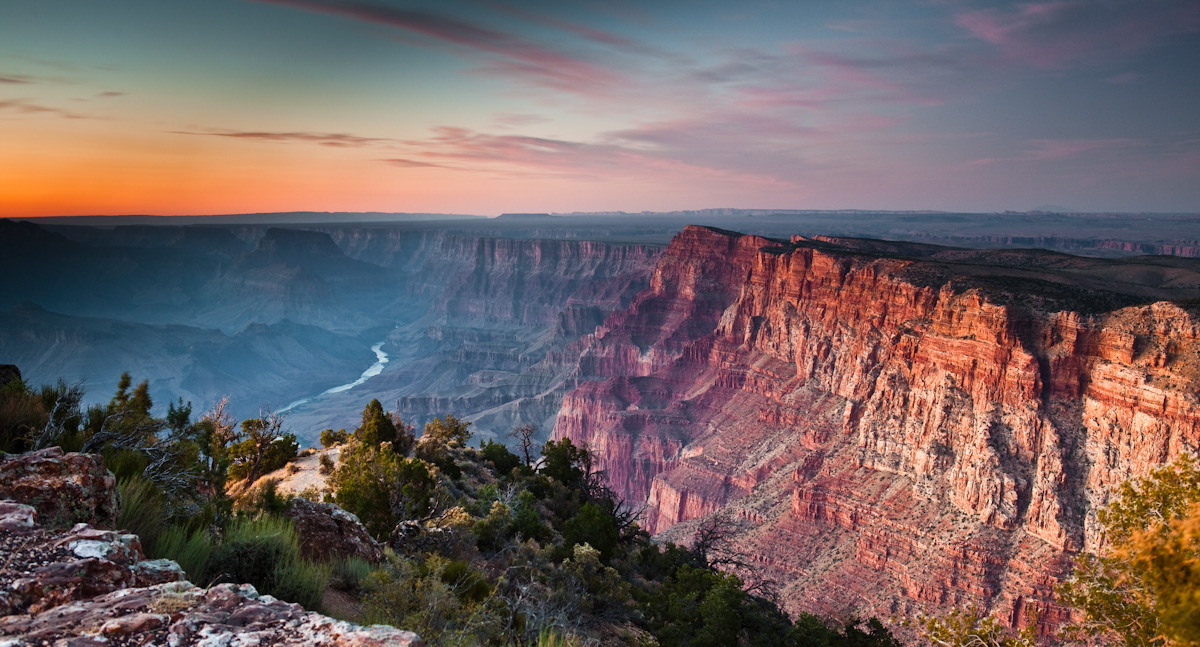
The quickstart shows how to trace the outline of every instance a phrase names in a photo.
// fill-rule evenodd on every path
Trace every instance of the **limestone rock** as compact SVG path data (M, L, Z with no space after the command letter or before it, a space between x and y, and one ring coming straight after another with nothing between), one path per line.
M64 453L61 448L52 447L42 450L0 458L0 499L11 499L31 506L37 510L39 523L48 527L69 527L80 522L103 526L112 526L117 514L117 498L116 479L105 467L99 455Z

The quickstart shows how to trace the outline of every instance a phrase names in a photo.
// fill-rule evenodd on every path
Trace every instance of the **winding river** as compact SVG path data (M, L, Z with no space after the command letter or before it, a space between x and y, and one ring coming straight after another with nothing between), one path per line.
M323 396L347 391L364 383L371 378L380 374L389 360L389 356L381 349L386 341L381 341L370 348L376 355L377 361L363 372L359 378L352 382L330 388L317 395L295 401L280 409L278 413L283 413Z

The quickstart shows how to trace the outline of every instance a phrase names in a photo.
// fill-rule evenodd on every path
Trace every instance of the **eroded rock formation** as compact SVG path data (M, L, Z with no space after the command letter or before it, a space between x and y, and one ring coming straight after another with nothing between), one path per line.
M1098 260L1037 251L985 252L850 239L780 241L691 226L666 249L648 288L589 337L576 376L583 383L566 397L553 434L590 445L613 484L630 503L646 502L645 527L670 539L687 539L691 520L723 509L742 523L736 544L760 564L760 575L780 581L789 611L890 616L978 604L1018 624L1036 608L1047 625L1062 619L1051 593L1074 551L1096 548L1100 539L1095 514L1115 484L1200 445L1200 405L1195 394L1200 368L1200 325L1192 313L1163 299L1189 299L1200 295L1200 264L1179 259Z

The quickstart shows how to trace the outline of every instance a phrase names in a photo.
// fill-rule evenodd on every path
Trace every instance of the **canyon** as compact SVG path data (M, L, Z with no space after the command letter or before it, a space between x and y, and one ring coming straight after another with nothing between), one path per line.
M287 415L290 429L311 445L323 428L353 427L371 397L416 425L448 412L470 420L477 439L498 439L518 423L538 426L537 440L565 437L591 448L597 466L630 507L642 509L642 527L665 541L689 542L698 523L716 514L731 521L733 546L752 562L744 578L773 584L788 612L897 618L976 605L1017 626L1036 616L1047 631L1066 617L1052 595L1075 553L1102 545L1096 514L1116 484L1199 446L1200 266L1194 219L1160 217L1165 233L1131 235L1128 219L1037 215L968 219L956 214L834 214L706 212L663 216L520 216L435 222L286 222L89 226L0 221L0 269L21 279L0 284L0 363L19 364L31 383L86 380L91 402L106 402L122 370L148 380L158 407L182 397L201 410L226 393L239 418L305 400ZM356 381L378 358L373 348L389 357L379 373L343 392L323 392ZM1023 245L1091 253L1088 258Z
M688 541L698 519L718 513L734 521L733 545L754 563L744 576L776 582L786 609L835 616L908 617L976 605L1017 626L1036 616L1046 629L1066 619L1053 597L1053 585L1067 573L1072 554L1100 547L1096 510L1105 504L1114 485L1200 445L1200 342L1194 299L1200 295L1200 263L1176 258L1087 259L1041 250L986 252L917 244L826 237L773 239L702 227L687 227L664 252L647 289L583 340L576 376L579 386L566 395L553 434L592 448L599 468L630 505L642 505L644 528L666 540Z

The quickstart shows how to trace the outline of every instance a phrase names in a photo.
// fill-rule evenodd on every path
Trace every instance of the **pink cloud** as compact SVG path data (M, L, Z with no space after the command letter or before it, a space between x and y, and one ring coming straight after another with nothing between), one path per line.
M175 134L202 135L276 142L293 142L314 143L324 146L341 148L362 147L393 141L388 139L367 137L343 133L293 132L249 131L211 129L196 131L171 131Z
M1024 163L1062 160L1091 154L1097 155L1120 151L1131 151L1145 146L1146 142L1134 139L1037 139L1025 141L1026 150L1019 155L1008 157L981 158L970 162L966 166L984 166L999 163L1011 162Z
M1171 36L1200 31L1200 5L1192 0L1053 0L1020 4L1010 8L969 11L956 15L954 22L974 36L999 48L1009 58L1044 68L1056 68L1086 60L1118 53L1129 53L1144 50Z
M0 100L0 111L9 111L29 115L55 115L66 118L73 119L84 119L88 117L83 115L56 108L35 103L28 99L21 98L6 100Z
M690 159L679 154L679 149L669 145L663 150L650 150L628 146L629 141L619 142L614 136L613 143L593 143L517 135L498 135L478 132L463 128L443 126L436 128L431 138L404 142L423 159L454 164L455 169L478 171L486 170L509 176L567 178L590 181L629 181L659 178L665 181L680 180L692 181L697 178L724 179L733 183L747 183L755 185L778 185L782 181L768 173L759 173L752 169L716 165L698 156Z
M511 34L444 14L422 11L400 9L371 2L343 0L257 0L305 10L342 16L422 35L445 43L494 56L480 71L519 77L535 84L557 90L589 95L594 94L599 88L622 85L626 79L612 70L575 56L546 47Z

